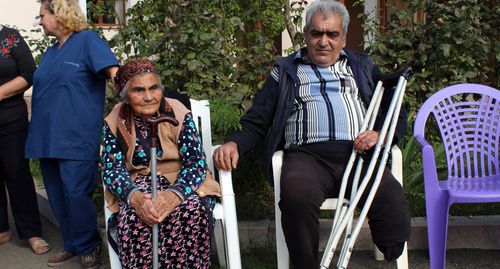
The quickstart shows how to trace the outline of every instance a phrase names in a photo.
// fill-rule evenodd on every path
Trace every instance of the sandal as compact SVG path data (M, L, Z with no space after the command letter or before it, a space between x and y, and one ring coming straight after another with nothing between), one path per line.
M39 237L33 237L27 240L28 244L32 250L34 254L39 255L41 255L46 253L50 250L50 246L43 238Z
M9 232L2 232L4 233L0 233L0 234L4 234L0 236L0 245L4 243L9 242L12 238L11 233Z

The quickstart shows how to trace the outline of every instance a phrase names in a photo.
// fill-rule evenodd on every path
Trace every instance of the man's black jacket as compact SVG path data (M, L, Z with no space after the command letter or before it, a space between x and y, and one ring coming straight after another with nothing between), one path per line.
M258 93L252 106L241 119L241 130L233 132L228 135L227 141L233 141L237 142L239 154L241 155L254 148L257 143L266 136L266 144L264 162L268 178L272 185L272 165L271 160L274 152L283 148L284 142L284 130L287 119L292 110L294 98L298 92L297 62L294 59L297 52L293 54L279 59L275 64L279 71L279 81L277 82L272 76L268 76L263 87ZM368 55L347 50L343 50L346 52L349 64L353 72L360 94L367 108L371 100L376 84L382 75L378 67L376 66ZM403 106L400 113L396 130L394 137L394 143L396 143L405 135L407 128L407 113ZM392 94L385 93L383 98L376 125L374 129L380 129L384 118L380 115L385 115L391 100Z

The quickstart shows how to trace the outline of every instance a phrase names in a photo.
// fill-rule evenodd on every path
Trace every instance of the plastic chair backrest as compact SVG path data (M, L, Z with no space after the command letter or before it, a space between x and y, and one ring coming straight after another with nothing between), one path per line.
M202 141L203 147L205 151L207 158L207 164L210 170L214 171L213 159L211 157L213 153L212 148L211 122L209 104L208 100L198 100L190 99L191 106L191 110L193 117L193 119L200 134ZM210 158L207 157L210 156Z
M431 113L435 119L440 131L445 153L449 179L461 179L485 177L499 175L499 144L500 130L498 126L500 121L500 91L493 88L477 84L459 84L442 89L430 97L421 108L416 119L414 134L416 138L420 137L424 138L427 120Z

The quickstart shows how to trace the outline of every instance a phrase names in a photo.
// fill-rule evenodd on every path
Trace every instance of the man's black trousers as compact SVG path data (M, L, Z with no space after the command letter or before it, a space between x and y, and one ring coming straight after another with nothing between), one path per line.
M352 142L341 143L335 142L334 143L318 144L303 146L291 146L285 153L282 169L281 186L281 192L279 205L282 212L282 224L286 241L294 269L305 269L318 268L319 226L319 219L320 207L325 199L338 196L342 177L352 148ZM393 260L401 255L405 241L409 240L411 226L409 209L402 187L386 167L371 207L368 213L369 224L374 242L384 254L387 260ZM360 202L360 209L366 198L368 192L366 190ZM350 195L350 184L347 185L346 197ZM372 187L369 183L367 190ZM368 157L365 164L369 161Z

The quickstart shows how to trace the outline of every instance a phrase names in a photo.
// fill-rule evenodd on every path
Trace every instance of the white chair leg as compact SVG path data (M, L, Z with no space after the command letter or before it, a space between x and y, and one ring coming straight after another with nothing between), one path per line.
M214 229L214 234L216 247L217 255L220 267L223 268L227 268L225 248L223 230L223 221L221 220L216 220L216 223Z
M385 259L384 256L384 255L378 248L374 243L373 245L373 251L374 259L378 261L383 261Z
M406 242L402 253L400 257L397 260L397 268L400 269L408 269L408 255L407 246L407 242Z
M227 264L228 268L233 269L241 269L241 262L238 227L236 209L233 186L232 185L231 173L226 171L219 171L219 178L221 187L222 199L222 204L224 216L223 227L223 234L225 238L227 254Z
M281 213L279 213L275 216L280 218L276 221L276 241L277 259L278 269L289 269L289 254L281 224Z
M276 245L277 259L278 269L289 269L289 254L284 235L281 223L281 212L279 208L280 192L280 186L279 181L281 174L281 169L283 158L283 151L279 151L274 154L272 159L273 165L273 176L275 180L274 183L275 213L275 225L276 241Z

